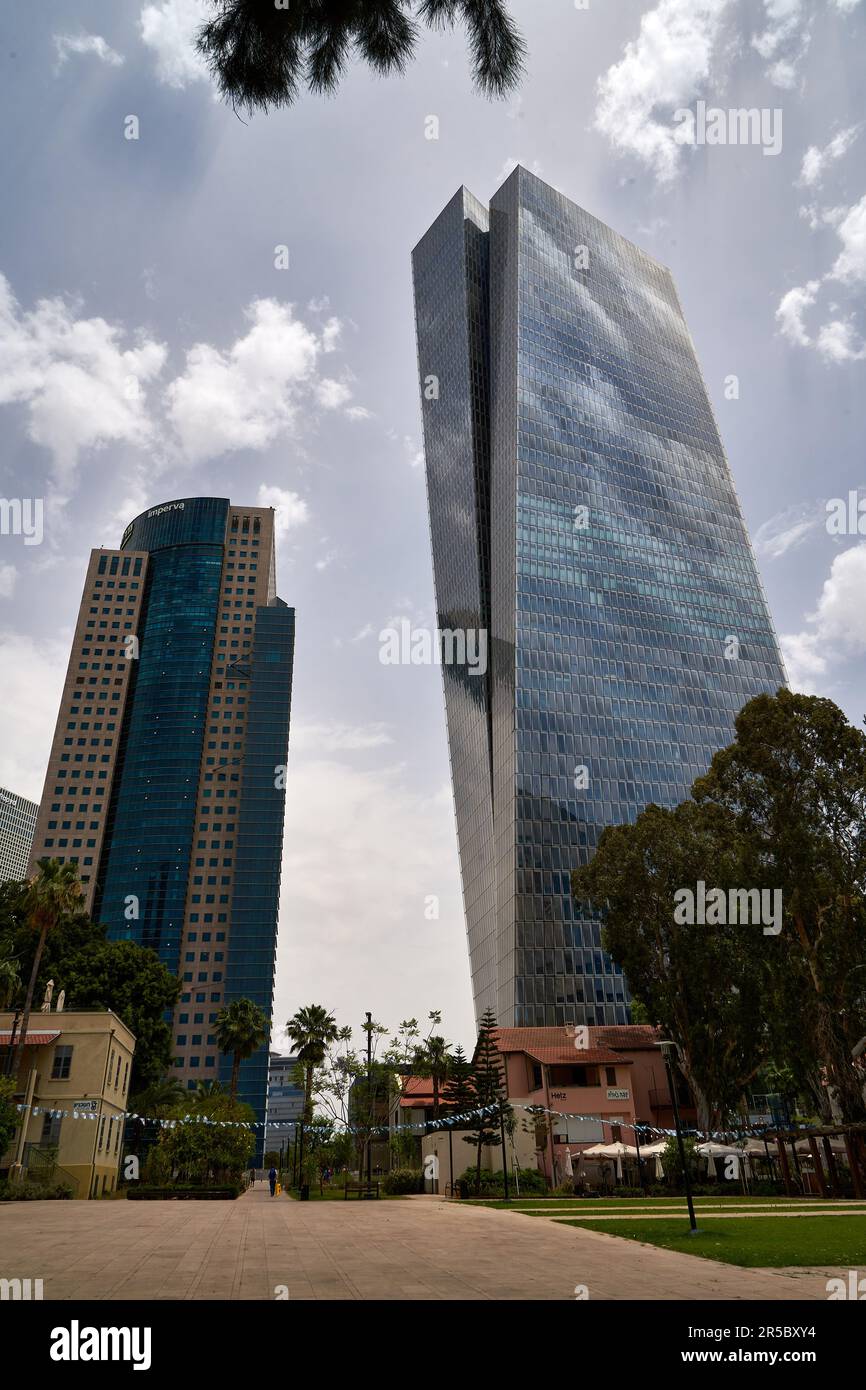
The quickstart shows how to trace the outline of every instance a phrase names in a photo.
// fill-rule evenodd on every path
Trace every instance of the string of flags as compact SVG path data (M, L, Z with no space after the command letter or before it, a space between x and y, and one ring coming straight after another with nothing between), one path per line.
M500 1107L494 1104L429 1121L419 1121L396 1125L351 1125L335 1121L332 1125L305 1125L306 1134L333 1133L389 1134L410 1131L421 1133L459 1128L469 1122L499 1115ZM297 1129L301 1120L273 1121L233 1121L192 1114L170 1118L143 1115L137 1112L123 1111L109 1118L139 1121L169 1129L181 1124L195 1123L227 1128L258 1130ZM634 1123L605 1116L563 1112L552 1108L524 1103L509 1103L511 1108L525 1111L536 1117L550 1116L556 1119L612 1126L631 1131L640 1137L671 1138L676 1136L675 1130L644 1123ZM775 1127L771 1126L732 1128L713 1131L689 1130L689 1135L706 1140L729 1140L733 1138L761 1138ZM16 1108L20 1114L28 1110L34 1116L42 1115L57 1119L69 1118L94 1121L105 1117L91 1110L71 1110L19 1103Z

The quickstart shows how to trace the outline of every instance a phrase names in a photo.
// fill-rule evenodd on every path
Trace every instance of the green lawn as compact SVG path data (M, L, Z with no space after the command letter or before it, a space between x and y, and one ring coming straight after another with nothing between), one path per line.
M535 1198L473 1202L467 1203L505 1210L517 1210L542 1214L556 1211L579 1212L609 1212L613 1214L659 1210L664 1211L672 1209L685 1211L685 1198L675 1196L671 1198ZM855 1203L848 1199L832 1199L738 1196L721 1195L717 1197L695 1197L694 1202L696 1211L754 1204L769 1207L821 1210L826 1207L843 1207L866 1211L866 1201Z
M359 1197L357 1193L350 1193L348 1198L345 1197L343 1186L325 1186L323 1192L320 1193L318 1186L310 1188L309 1201L331 1201L336 1200L348 1202L360 1202L370 1200L375 1201L376 1197L369 1199ZM401 1198L403 1194L386 1194L380 1190L379 1200L393 1200ZM294 1200L300 1200L298 1191L284 1188L282 1195L287 1196Z
M662 1219L630 1223L626 1220L582 1222L568 1219L561 1224L597 1231L743 1267L823 1266L862 1267L866 1261L866 1218L865 1214L823 1218L819 1215L793 1218L763 1215L741 1220L733 1218L708 1222L699 1235L689 1236L687 1219Z

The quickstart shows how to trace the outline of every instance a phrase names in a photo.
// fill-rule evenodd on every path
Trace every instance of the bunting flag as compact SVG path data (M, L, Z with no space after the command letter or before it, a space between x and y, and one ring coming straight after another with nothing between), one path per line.
M453 1129L500 1113L500 1105L491 1105L434 1120L392 1125L352 1125L339 1121L326 1125L310 1125L303 1127L307 1134L321 1133L390 1134L409 1131L422 1134ZM590 1123L632 1131L637 1137L676 1138L675 1130L642 1123L634 1123L596 1114L565 1112L543 1106L505 1100L504 1104L534 1116ZM134 1120L171 1129L182 1123L195 1123L228 1128L280 1130L301 1128L302 1120L244 1122L215 1119L207 1116L190 1114L171 1118L143 1115L137 1112L123 1111L109 1117L113 1119ZM707 1140L722 1140L754 1138L763 1139L768 1133L776 1134L773 1126L731 1128L721 1131L702 1131L692 1127L684 1132L685 1137ZM16 1107L19 1113L29 1110L32 1115L95 1121L106 1116L95 1113L18 1103ZM798 1125L791 1128L808 1132L810 1126Z

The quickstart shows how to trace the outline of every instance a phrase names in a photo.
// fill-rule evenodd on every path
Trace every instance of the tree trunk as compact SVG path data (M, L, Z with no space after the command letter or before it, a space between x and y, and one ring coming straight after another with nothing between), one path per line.
M484 1136L483 1131L479 1131L479 1139L477 1147L476 1182L476 1197L480 1197L481 1183L481 1166L483 1142Z
M17 1081L17 1076L26 1043L26 1038L30 1017L37 978L46 939L48 926L46 921L42 928L36 950L21 1021L19 1034L13 1059L11 1073L13 1082ZM26 1116L22 1122L26 1123Z
M432 1074L433 1090L433 1109L434 1119L438 1121L439 1115L439 1079L438 1072L434 1069Z
M230 1086L230 1098L233 1103L236 1099L239 1080L240 1060L240 1053L236 1051L234 1054L232 1072Z

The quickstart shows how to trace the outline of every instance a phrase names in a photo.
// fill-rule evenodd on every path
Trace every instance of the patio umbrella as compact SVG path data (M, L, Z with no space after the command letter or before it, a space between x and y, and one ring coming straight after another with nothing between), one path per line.
M584 1156L590 1158L594 1157L611 1159L615 1161L615 1172L618 1179L622 1179L622 1157L637 1158L638 1154L637 1148L618 1141L610 1144L598 1144L584 1151Z
M565 1176L569 1179L573 1179L574 1173L571 1150L566 1146L565 1154L564 1167Z

